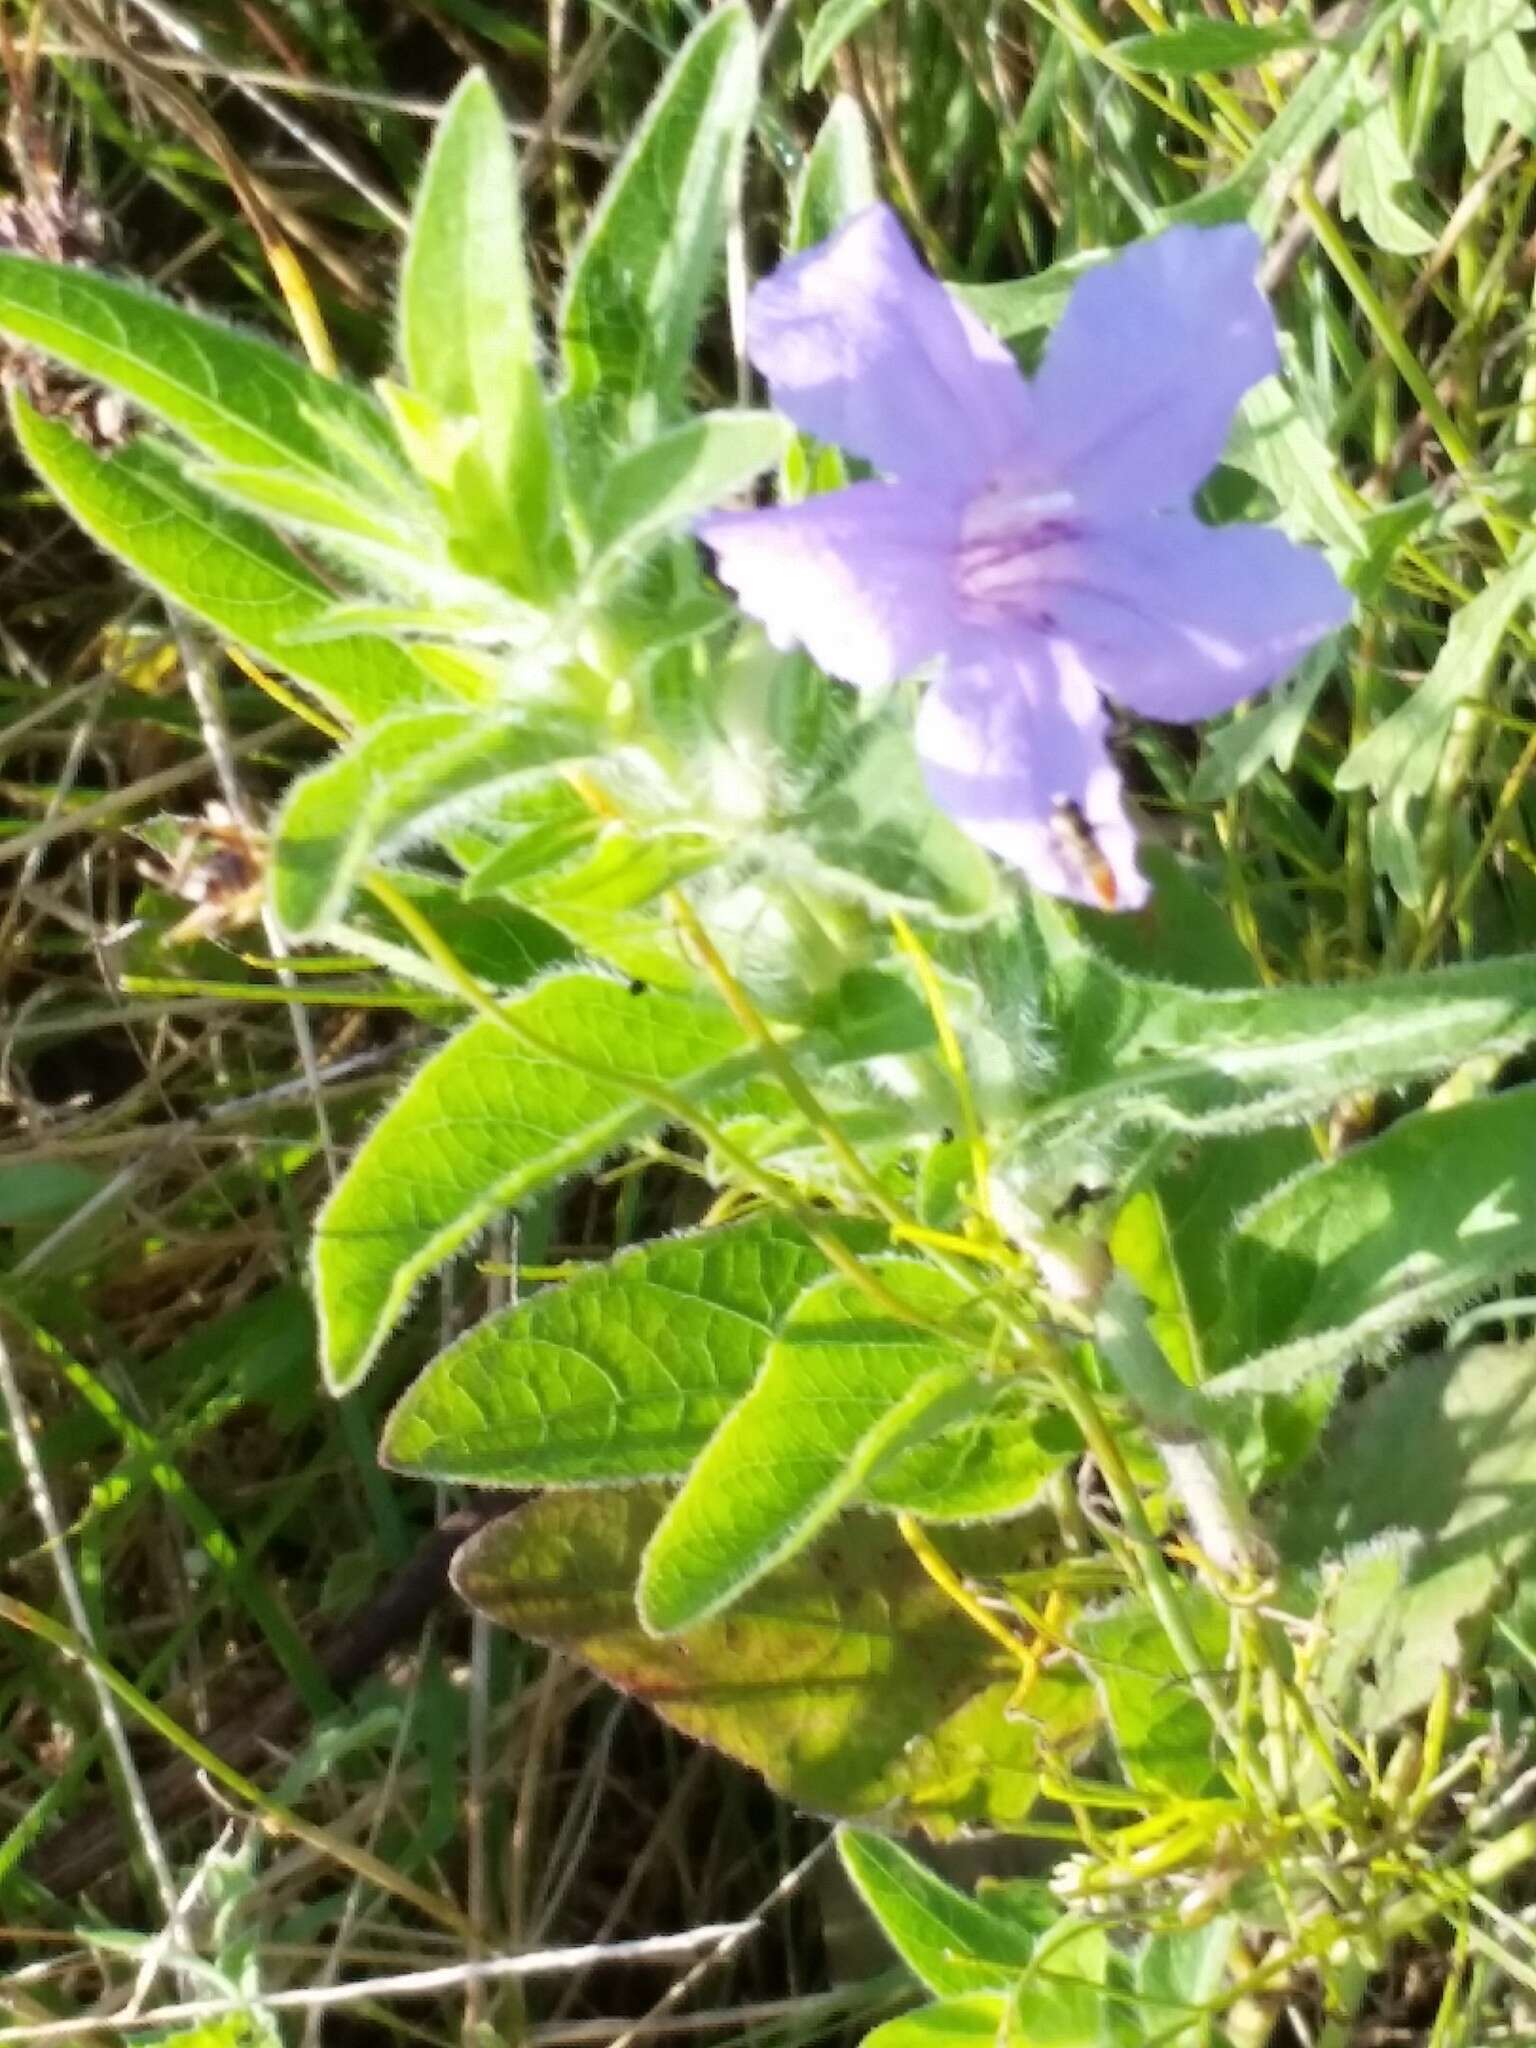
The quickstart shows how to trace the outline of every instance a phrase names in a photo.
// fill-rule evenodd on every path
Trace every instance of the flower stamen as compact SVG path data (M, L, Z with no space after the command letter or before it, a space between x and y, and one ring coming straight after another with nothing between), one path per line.
M995 481L973 499L963 518L956 561L956 584L961 603L975 623L994 624L1008 620L1046 633L1056 621L1043 596L1065 565L1064 554L1081 539L1081 528L1071 516L1075 505L1070 492L1028 493Z

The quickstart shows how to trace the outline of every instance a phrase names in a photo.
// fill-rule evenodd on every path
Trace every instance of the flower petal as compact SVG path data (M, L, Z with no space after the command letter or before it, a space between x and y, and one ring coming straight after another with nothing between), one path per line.
M782 265L753 290L748 315L748 352L769 383L774 404L808 432L851 451L895 477L956 489L974 488L997 462L1001 444L1028 439L1034 414L1028 388L1007 349L979 322L966 314L919 261L892 210L877 204L860 212L827 241Z
M1133 247L1077 283L1032 387L1041 422L1040 458L1043 468L1084 507L1123 511L1185 502L1220 458L1234 409L1243 392L1279 366L1274 317L1255 280L1262 245L1249 227L1234 225L1214 228L1176 227Z
M1044 891L1102 908L1136 909L1148 899L1148 886L1136 867L1134 833L1124 809L1120 777L1105 748L1106 717L1093 689L1080 677L1063 684L1054 675L998 648L987 659L954 667L926 692L917 715L916 742L928 787L936 803L968 833Z
M695 533L716 555L716 572L780 647L799 642L827 672L865 688L887 686L947 647L966 631L956 618L952 566L961 513L956 501L904 485L865 482L790 506L714 515L698 523Z
M1207 527L1187 513L1167 513L1089 530L1079 551L1074 581L1050 591L1057 644L1066 643L1103 693L1142 715L1177 723L1206 718L1280 680L1314 644L1348 620L1352 602L1323 556L1264 526Z

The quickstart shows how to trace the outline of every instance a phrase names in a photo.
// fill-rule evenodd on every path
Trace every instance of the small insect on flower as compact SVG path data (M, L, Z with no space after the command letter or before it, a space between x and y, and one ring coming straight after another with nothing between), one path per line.
M862 457L879 475L798 503L710 515L697 527L722 579L778 645L801 644L828 674L873 691L912 676L928 681L913 733L930 796L976 839L1041 889L1104 908L1136 910L1148 897L1109 739L1109 700L1148 718L1188 723L1208 717L1277 682L1314 643L1347 620L1350 601L1323 557L1264 526L1204 524L1189 501L1221 455L1237 400L1281 365L1273 316L1256 282L1261 244L1246 226L1176 227L1124 250L1079 280L1034 379L1026 380L1005 346L922 268L892 211L877 204L758 284L749 304L747 346L778 407L807 433Z
M1119 890L1114 871L1077 802L1070 798L1057 798L1053 806L1051 822L1063 848L1064 857L1078 866L1100 907L1109 910L1115 909L1119 901Z
M164 935L166 946L177 946L203 939L214 939L258 921L264 898L268 845L262 836L239 822L221 802L209 802L202 819L189 819L167 869L151 876L167 891L195 907Z

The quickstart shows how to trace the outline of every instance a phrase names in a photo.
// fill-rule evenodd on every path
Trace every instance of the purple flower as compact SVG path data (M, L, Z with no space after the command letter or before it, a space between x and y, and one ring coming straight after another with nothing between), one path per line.
M1176 228L1134 246L1078 283L1035 379L1026 382L1006 349L921 267L892 212L878 205L861 212L825 244L785 263L753 292L748 344L778 407L807 432L867 459L884 477L785 507L714 515L699 526L723 579L780 646L799 641L829 673L872 689L939 662L917 715L916 742L932 797L978 840L1049 892L1129 910L1147 900L1118 774L1107 749L1105 697L1150 718L1185 722L1209 716L1280 679L1308 647L1347 618L1350 602L1323 558L1265 527L1203 525L1188 501L1220 455L1237 399L1279 365L1274 323L1255 276L1260 244L1247 227Z

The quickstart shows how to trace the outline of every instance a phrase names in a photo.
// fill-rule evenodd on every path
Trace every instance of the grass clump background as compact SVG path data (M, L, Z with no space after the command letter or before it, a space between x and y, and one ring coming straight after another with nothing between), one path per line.
M0 586L0 1299L7 1360L0 1378L0 2039L115 2039L141 2013L198 2001L266 2016L153 2022L207 2048L249 2040L626 2042L647 2035L852 2041L911 1997L835 1878L826 1828L566 1662L472 1618L447 1592L447 1560L490 1503L381 1470L376 1447L391 1403L430 1352L542 1274L699 1221L704 1199L659 1143L536 1202L437 1285L382 1372L342 1403L323 1392L305 1276L309 1226L344 1160L456 1006L362 959L287 957L256 918L261 826L291 779L329 750L312 708L233 655L211 676L163 607L78 533L7 444ZM1188 937L1254 985L1325 983L1530 951L1536 935L1529 610L1536 483L1536 18L1520 0L1403 0L1251 9L1241 0L780 0L757 9L765 78L727 271L695 373L701 400L733 403L741 379L728 300L778 259L806 154L839 96L872 139L879 183L931 265L1028 355L1061 305L1064 260L1240 200L1266 241L1263 283L1284 322L1292 409L1220 476L1224 515L1274 502L1306 538L1356 549L1365 626L1252 707L1200 732L1136 729L1125 754L1148 836L1204 864L1221 917ZM535 293L547 310L604 179L703 8L466 0L38 0L7 6L8 247L107 267L362 378L388 371L400 240L436 115L466 69L485 69L517 135ZM1249 2019L1249 2041L1474 2044L1532 2037L1536 1970L1518 1885L1494 1911L1384 1950L1345 2021L1295 1998ZM1532 1662L1519 1607L1488 1638L1488 1688L1514 1759L1501 1782L1516 1817ZM121 430L108 400L13 348L5 368L37 407L102 443ZM515 1978L482 1964L526 1950L651 1942L692 1930L693 1940ZM1379 1102L1334 1111L1340 1143L1370 1130ZM1497 1310L1508 1334L1527 1333L1518 1298Z

